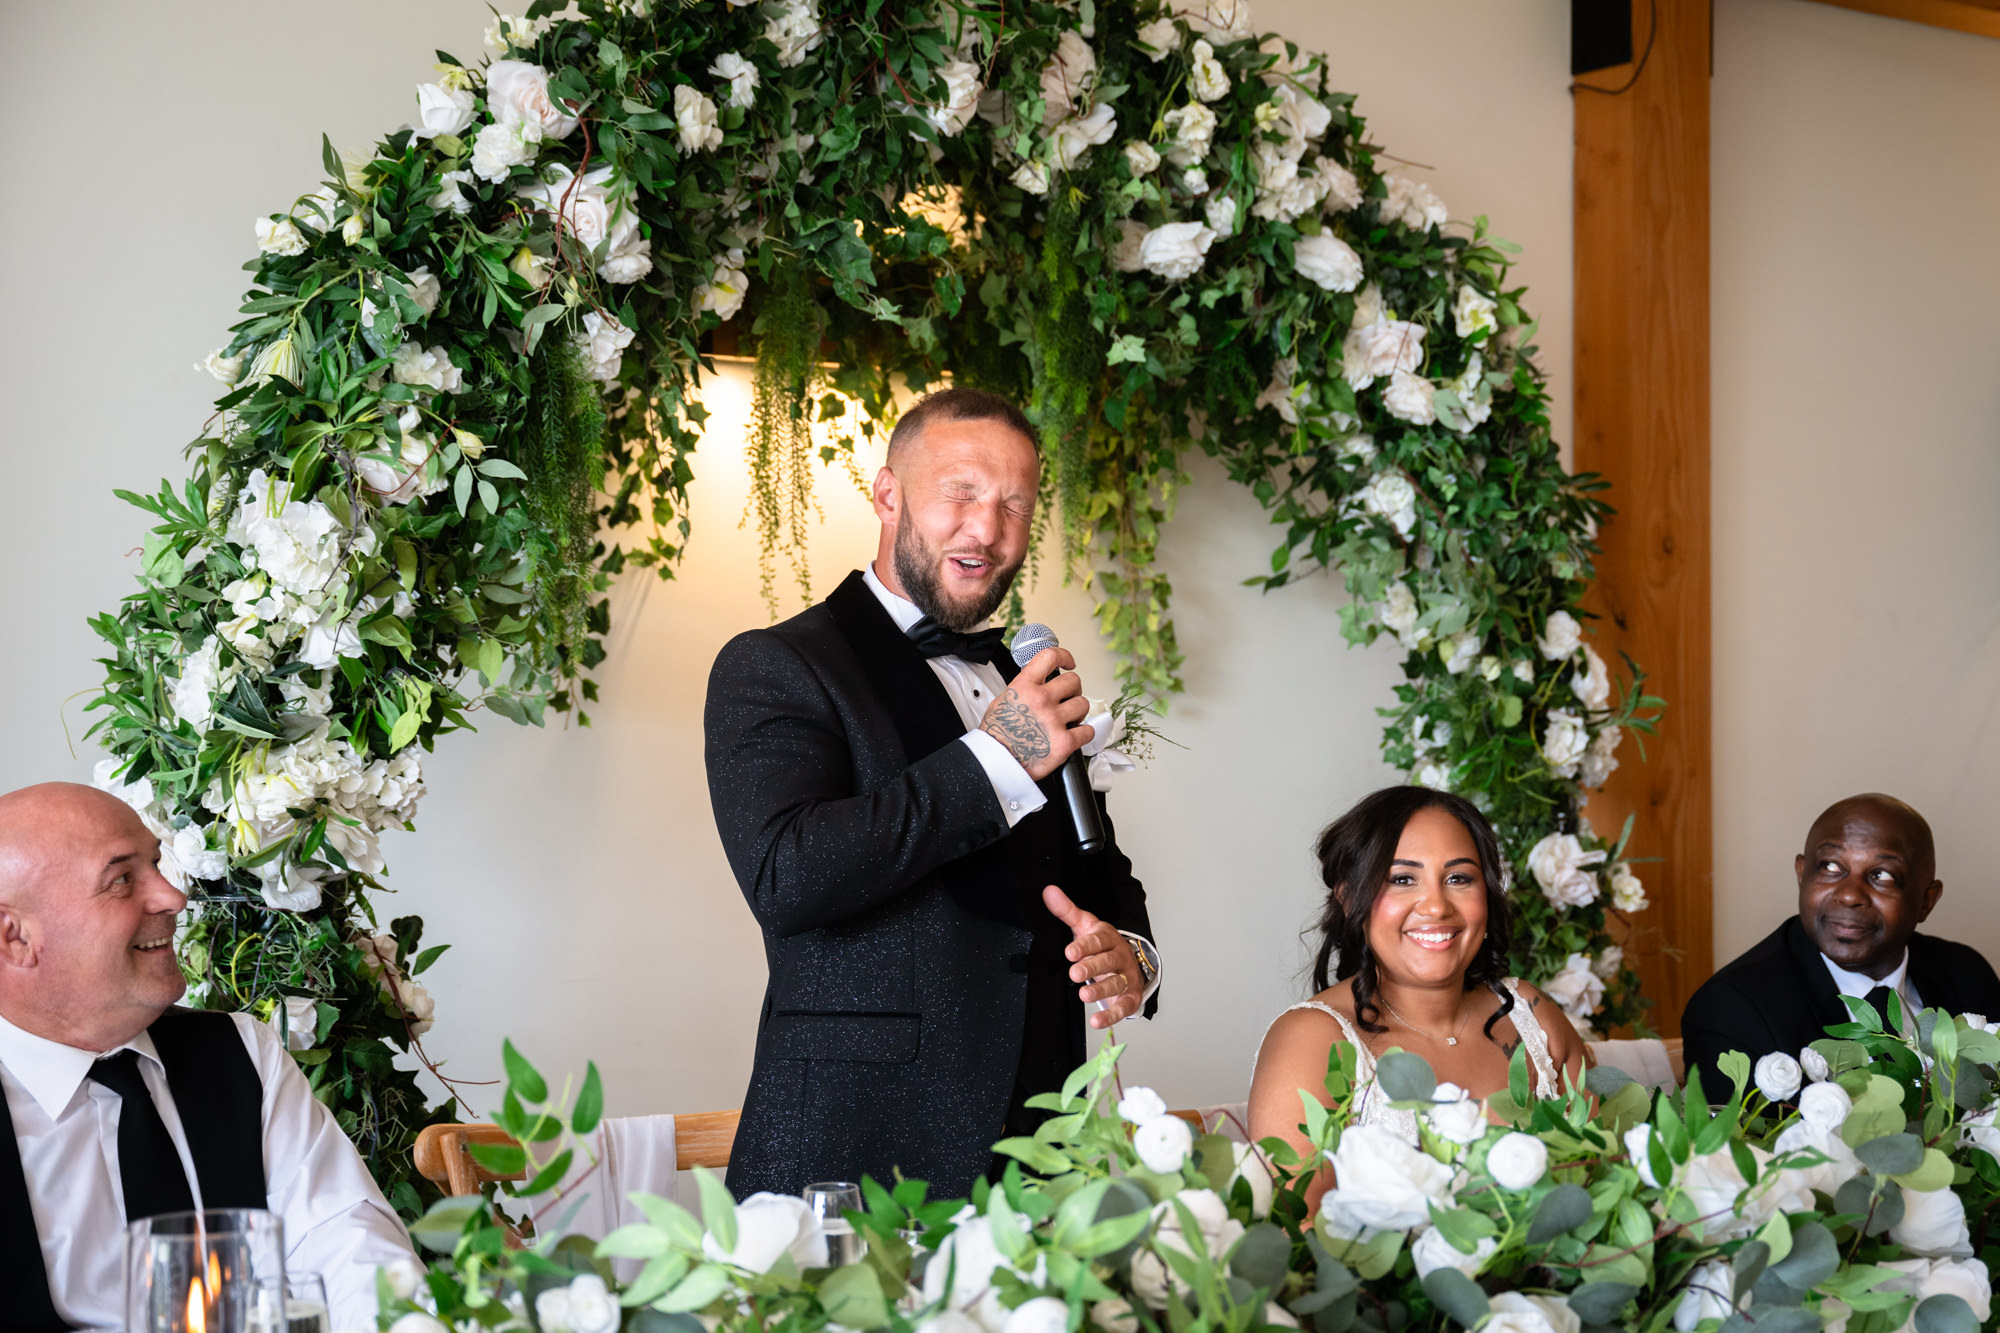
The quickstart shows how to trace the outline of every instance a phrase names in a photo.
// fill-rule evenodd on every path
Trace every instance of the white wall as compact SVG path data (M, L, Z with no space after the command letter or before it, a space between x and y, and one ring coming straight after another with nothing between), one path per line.
M87 725L72 697L98 680L86 618L127 593L144 518L108 494L181 475L180 445L197 434L215 386L188 368L225 337L252 253L251 220L317 182L321 131L338 144L364 142L404 120L436 46L475 59L486 9L472 0L351 0L338 14L304 0L206 0L169 6L101 0L85 26L74 8L9 6L0 18L0 252L9 256L11 319L0 325L0 454L8 473L0 492L0 787L86 775L94 754L64 741ZM762 621L750 534L737 529L747 483L739 457L744 388L740 375L715 390L721 413L697 459L694 546L674 583L636 574L616 590L613 643L592 730L523 730L492 718L478 736L450 736L430 762L418 834L390 838L392 914L416 910L453 949L428 976L440 1005L429 1049L462 1078L494 1077L502 1034L552 1069L600 1063L614 1112L731 1107L744 1087L764 967L757 935L721 858L702 779L700 713L707 668L726 637ZM1375 712L1398 676L1393 653L1347 650L1336 631L1337 587L1324 578L1265 598L1238 583L1266 567L1275 534L1249 495L1200 458L1162 554L1173 580L1189 690L1166 723L1180 743L1113 796L1122 840L1147 882L1172 981L1159 1022L1131 1025L1131 1070L1180 1104L1238 1099L1263 1024L1301 991L1299 933L1318 900L1309 842L1323 822L1381 781ZM1359 92L1376 143L1422 164L1457 217L1486 212L1499 234L1521 243L1566 431L1570 318L1570 151L1566 4L1266 0L1259 23L1331 53L1336 86ZM822 590L873 550L867 510L834 476L813 555ZM1046 578L1028 604L1074 643L1088 639L1085 597ZM1110 686L1105 654L1081 652L1087 682Z
M1912 802L1934 825L1946 894L1931 927L2000 959L2000 902L1987 846L2000 771L2000 340L1992 315L2000 290L1994 223L2000 215L2000 42L1793 0L1729 0L1717 7L1713 125L1715 852L1716 960L1733 958L1796 908L1791 865L1813 816L1841 795L1882 789Z

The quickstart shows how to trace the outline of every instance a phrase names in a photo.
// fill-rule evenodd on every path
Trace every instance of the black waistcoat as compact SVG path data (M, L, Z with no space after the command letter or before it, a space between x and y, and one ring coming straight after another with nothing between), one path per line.
M205 1209L268 1207L262 1144L262 1083L232 1019L225 1013L171 1009L148 1028L180 1118ZM71 1328L55 1312L14 1128L4 1095L0 1095L0 1236L0 1289L9 1293L4 1327L23 1333L50 1333ZM93 1240L123 1247L123 1231Z

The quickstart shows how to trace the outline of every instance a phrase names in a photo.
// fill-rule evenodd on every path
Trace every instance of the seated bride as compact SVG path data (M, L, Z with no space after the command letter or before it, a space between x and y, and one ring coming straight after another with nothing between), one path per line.
M1324 1084L1332 1043L1346 1041L1358 1048L1356 1122L1382 1125L1418 1141L1414 1114L1390 1106L1373 1081L1376 1057L1397 1046L1424 1057L1438 1076L1481 1099L1506 1087L1515 1049L1525 1046L1538 1098L1558 1095L1560 1069L1582 1081L1586 1046L1558 1006L1531 985L1506 975L1511 920L1496 836L1484 816L1462 797L1421 787L1393 787L1374 792L1327 828L1316 846L1329 896L1319 924L1322 935L1313 970L1318 994L1286 1011L1270 1026L1258 1054L1248 1107L1252 1140L1275 1136L1306 1152L1300 1089L1327 1100ZM1325 1171L1308 1192L1309 1205L1333 1183Z

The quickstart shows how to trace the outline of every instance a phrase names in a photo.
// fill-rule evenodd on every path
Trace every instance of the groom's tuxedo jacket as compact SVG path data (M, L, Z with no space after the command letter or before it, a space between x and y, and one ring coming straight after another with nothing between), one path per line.
M856 572L825 601L776 626L739 635L722 650L710 677L705 721L707 774L718 830L734 874L762 930L769 974L752 1074L727 1178L731 1191L796 1193L813 1181L903 1175L930 1181L934 1198L962 1195L987 1168L1020 1084L1027 1093L1055 1090L1085 1055L1084 1015L1063 954L1072 934L1042 906L1041 889L1051 883L1115 927L1151 937L1142 888L1115 844L1091 858L1077 853L1058 774L1041 784L1049 804L1010 828L944 686Z

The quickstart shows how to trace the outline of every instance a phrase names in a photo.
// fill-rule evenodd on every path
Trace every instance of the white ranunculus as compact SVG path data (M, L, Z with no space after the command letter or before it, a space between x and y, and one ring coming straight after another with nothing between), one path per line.
M1587 644L1582 647L1585 660L1582 669L1573 672L1571 680L1572 688L1578 699L1589 709L1601 711L1609 705L1611 692L1608 669L1603 659Z
M674 110L680 148L683 153L712 151L721 145L724 137L714 102L694 87L683 84L674 88Z
M1651 1164L1650 1147L1653 1129L1649 1123L1642 1123L1625 1131L1622 1137L1624 1146L1634 1168L1644 1183L1653 1188L1663 1188L1665 1184L1656 1177Z
M1680 1171L1678 1181L1703 1223L1703 1236L1709 1244L1750 1236L1777 1214L1804 1211L1813 1207L1810 1191L1795 1173L1765 1171L1772 1154L1753 1145L1749 1148L1758 1169L1757 1185L1749 1187L1728 1148L1692 1157Z
M256 219L256 232L259 249L265 253L286 256L294 256L304 252L307 247L307 240L290 218L275 219L270 217Z
M1437 1085L1433 1095L1433 1105L1424 1113L1433 1133L1450 1142L1464 1146L1476 1142L1483 1136L1487 1123L1483 1105L1460 1086L1448 1081Z
M1689 1276L1673 1318L1673 1327L1681 1333L1691 1333L1702 1321L1710 1319L1726 1319L1734 1310L1734 1274L1728 1261L1714 1260L1697 1266Z
M1934 1295L1955 1294L1965 1301L1982 1325L1991 1315L1992 1286L1985 1263L1977 1258L1932 1259L1915 1258L1880 1262L1880 1266L1896 1271L1900 1275L1883 1283L1884 1289L1914 1294L1920 1302ZM1914 1316L1896 1333L1912 1333L1915 1327Z
M1581 626L1574 616L1566 610L1557 610L1548 617L1543 633L1537 640L1539 649L1545 658L1552 661L1560 661L1573 657L1582 645Z
M1133 1135L1134 1150L1148 1170L1163 1174L1172 1174L1181 1170L1193 1146L1192 1129L1186 1122L1172 1115L1163 1115L1140 1125Z
M1948 1184L1935 1190L1902 1189L1904 1216L1888 1233L1888 1238L1913 1254L1929 1257L1969 1257L1973 1252L1963 1201Z
M1117 1113L1123 1119L1136 1126L1143 1125L1170 1113L1166 1103L1152 1088L1140 1086L1135 1086L1126 1090L1117 1105Z
M1497 303L1470 285L1460 285L1453 307L1456 334L1461 338L1472 338L1482 333L1491 331L1497 327Z
M1838 1127L1827 1128L1802 1119L1789 1125L1779 1134L1774 1146L1778 1153L1793 1153L1810 1150L1822 1155L1828 1160L1810 1167L1788 1168L1806 1188L1833 1196L1845 1182L1862 1173L1865 1168L1838 1133Z
M828 1259L827 1237L803 1198L758 1191L736 1205L737 1244L726 1250L710 1232L703 1237L703 1252L709 1259L759 1274L768 1273L782 1257L789 1255L798 1269L825 1267Z
M1164 1308L1169 1291L1184 1290L1184 1284L1159 1254L1167 1249L1189 1257L1195 1252L1187 1237L1177 1202L1194 1218L1204 1251L1218 1263L1244 1234L1244 1225L1229 1216L1224 1200L1211 1189L1183 1189L1172 1199L1157 1204L1152 1211L1153 1229L1146 1247L1133 1257L1131 1278L1134 1294L1154 1309Z
M697 311L712 311L725 320L732 318L740 309L747 295L748 281L747 275L741 264L741 251L731 251L725 262L720 263L708 282L698 286L694 295Z
M207 372L224 385L234 385L241 379L248 358L247 353L241 352L232 357L224 357L219 348L209 354L205 361L196 367Z
M588 377L603 384L617 381L621 369L623 349L631 343L634 333L612 315L593 310L584 313L584 329L574 336L589 363Z
M1397 371L1414 371L1423 361L1425 329L1411 322L1383 318L1351 328L1343 344L1343 376L1356 391L1368 388L1378 378L1387 378Z
M549 73L538 65L518 60L499 60L488 66L486 97L488 109L498 124L529 126L539 140L559 140L567 137L577 129L578 120L556 106L548 94Z
M1411 1256L1420 1280L1439 1268L1453 1268L1468 1277L1476 1276L1480 1268L1497 1250L1497 1239L1489 1236L1479 1239L1472 1254L1461 1251L1433 1225L1419 1233L1411 1245Z
M763 0L766 19L765 36L779 48L778 60L781 66L791 68L802 64L806 56L820 45L824 38L819 0Z
M1407 538L1413 530L1417 521L1416 492L1410 481L1400 471L1386 470L1377 474L1363 491L1361 497L1366 511L1386 519L1400 535Z
M440 135L460 135L471 125L475 116L476 96L469 88L448 89L438 84L422 84L417 87L418 107L418 120L412 131L415 138L427 139Z
M1121 1297L1113 1297L1094 1302L1089 1311L1090 1321L1106 1333L1139 1333L1141 1324L1129 1301Z
M1196 40L1190 49L1190 88L1202 102L1213 103L1227 95L1232 83L1220 62L1215 59L1212 46L1205 40Z
M1062 33L1055 50L1041 71L1039 83L1045 102L1044 127L1051 126L1070 115L1082 102L1086 91L1094 81L1097 66L1095 54L1087 41L1076 30L1067 30Z
M1359 180L1348 167L1326 158L1321 158L1317 165L1317 173L1327 190L1322 207L1329 213L1347 211L1359 206L1366 196Z
M1831 1077L1831 1069L1825 1057L1810 1046L1800 1049L1798 1057L1803 1073L1808 1081L1815 1084L1828 1081ZM1837 1124L1845 1120L1846 1110L1843 1110ZM1804 1101L1802 1096L1801 1106L1803 1109Z
M1067 118L1056 125L1050 135L1049 144L1053 166L1063 170L1072 169L1082 161L1092 146L1108 143L1115 134L1117 126L1114 109L1107 103L1099 103L1085 116Z
M617 1333L623 1312L617 1296L609 1291L602 1277L593 1272L576 1276L568 1286L545 1290L537 1297L535 1308L538 1323L546 1333Z
M1249 0L1195 0L1184 16L1191 27L1213 40L1224 43L1243 40L1253 35L1252 17Z
M1039 196L1045 196L1048 190L1049 174L1046 166L1037 162L1024 162L1010 175L1010 181L1025 192Z
M1595 735L1579 766L1578 779L1583 786L1594 789L1602 786L1619 766L1615 754L1622 740L1623 728L1608 724Z
M1060 1297L1042 1296L1029 1299L1009 1312L1002 1326L1002 1333L1066 1333L1068 1317L1068 1303Z
M429 207L462 215L470 213L474 203L463 196L460 188L474 177L470 170L452 170L442 174L438 191L426 201Z
M1611 868L1607 876L1613 908L1622 913L1629 914L1645 910L1649 905L1642 882L1632 872L1628 863L1621 862Z
M1179 222L1164 225L1149 231L1141 244L1140 256L1142 264L1149 272L1170 280L1180 280L1190 277L1201 269L1207 252L1215 238L1215 232L1203 223Z
M950 136L962 133L977 112L984 89L979 79L980 67L966 60L951 60L937 67L936 73L946 86L942 102L927 109L926 117L943 135Z
M1570 1308L1566 1298L1554 1295L1531 1295L1506 1290L1489 1298L1491 1317L1480 1325L1481 1333L1581 1333L1581 1319Z
M1595 900L1599 891L1595 874L1588 868L1601 864L1607 855L1603 850L1585 852L1575 834L1552 833L1539 841L1529 852L1528 867L1547 899L1558 906L1581 906Z
M1448 212L1438 197L1427 185L1398 174L1391 174L1386 179L1387 197L1382 203L1379 216L1385 221L1398 221L1419 231L1442 226L1448 221Z
M1205 169L1198 166L1190 166L1183 171L1181 177L1182 188L1189 194L1197 197L1207 193L1210 187Z
M1576 777L1589 745L1589 733L1582 719L1568 710L1556 709L1549 712L1542 746L1543 756L1558 777Z
M1765 1053L1757 1062L1753 1074L1753 1080L1758 1091L1768 1100L1774 1102L1786 1101L1798 1093L1802 1082L1803 1072L1798 1062L1791 1056L1781 1051Z
M1389 386L1383 393L1384 408L1393 416L1419 425L1426 425L1438 419L1434 400L1437 388L1429 381L1411 371L1397 370L1391 374Z
M1601 1004L1606 982L1592 969L1590 957L1581 953L1572 953L1567 956L1563 969L1543 982L1542 991L1560 1005L1573 1022L1586 1020Z
M1327 291L1352 292L1360 286L1364 275L1361 261L1357 253L1345 242L1328 232L1299 238L1294 250L1296 271Z
M1131 175L1136 178L1144 176L1155 170L1160 164L1161 159L1159 154L1148 142L1139 139L1127 140L1123 149Z
M739 108L749 108L754 104L755 92L760 80L760 74L755 64L734 51L721 54L708 66L707 71L710 75L729 84L728 105Z
M1172 146L1164 156L1177 166L1186 167L1198 163L1208 152L1217 123L1216 114L1200 102L1192 102L1184 106L1165 112L1161 118L1162 124L1172 137Z
M497 182L505 179L514 167L531 163L539 151L541 136L532 125L524 122L495 122L481 128L474 140L470 164L471 173L484 181Z
M1204 207L1204 217L1209 227L1220 237L1227 237L1236 233L1238 206L1236 199L1227 195L1218 195L1209 199Z
M1428 1223L1430 1204L1450 1207L1454 1170L1419 1150L1390 1130L1376 1124L1350 1125L1343 1131L1339 1148L1329 1155L1337 1183L1321 1200L1321 1212L1344 1234L1359 1237L1372 1230L1405 1230Z
M1161 17L1142 25L1135 35L1137 43L1153 63L1157 63L1180 47L1182 33L1171 17Z
M1400 580L1389 585L1385 592L1384 600L1378 611L1378 617L1383 625L1396 635L1406 648L1416 647L1414 633L1419 610L1414 594L1406 584Z
M1540 1139L1517 1131L1510 1131L1494 1143L1488 1151L1485 1167L1497 1184L1507 1189L1519 1191L1531 1188L1541 1180L1547 1171L1548 1148Z
M993 1239L991 1217L975 1213L969 1203L954 1218L955 1230L942 1241L923 1272L922 1296L926 1306L945 1301L951 1310L962 1312L988 1333L1001 1333L1007 1313L1001 1303L994 1273L1002 1268L1014 1271ZM1039 1281L1045 1261L1038 1258L1033 1280ZM1012 1222L1025 1233L1027 1221L1017 1215Z

